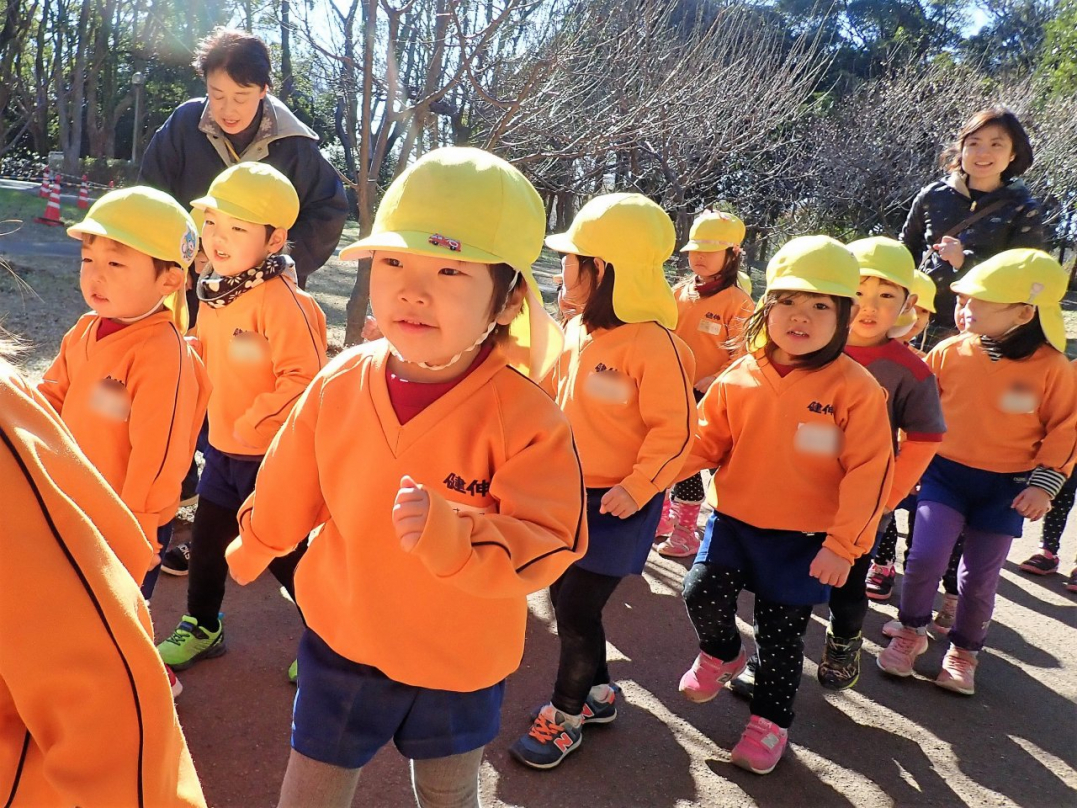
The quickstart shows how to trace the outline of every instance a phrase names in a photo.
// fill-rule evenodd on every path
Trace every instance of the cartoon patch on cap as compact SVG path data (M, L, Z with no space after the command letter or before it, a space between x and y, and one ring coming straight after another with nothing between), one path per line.
M186 228L180 244L180 252L184 262L189 265L193 261L197 251L197 236L192 229Z
M461 244L458 240L446 237L440 234L432 234L428 240L431 245L441 247L445 247L454 252L460 252L462 248Z

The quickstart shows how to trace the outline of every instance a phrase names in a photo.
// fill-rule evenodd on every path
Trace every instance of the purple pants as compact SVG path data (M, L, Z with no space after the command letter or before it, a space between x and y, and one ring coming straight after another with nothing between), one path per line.
M915 629L930 624L935 595L958 537L965 532L964 552L958 571L959 600L954 624L948 636L952 644L965 650L977 651L982 648L992 614L1000 573L1013 540L1013 536L967 527L965 516L945 504L920 501L917 508L915 535L905 567L901 593L899 618L904 625Z

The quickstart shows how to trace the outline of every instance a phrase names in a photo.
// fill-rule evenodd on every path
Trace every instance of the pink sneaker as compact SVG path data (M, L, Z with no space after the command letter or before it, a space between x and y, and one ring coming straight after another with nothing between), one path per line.
M877 659L877 666L885 672L895 676L908 677L913 673L913 668L916 658L924 653L928 647L928 639L925 634L921 634L914 629L903 626L891 641L887 648L880 653Z
M675 524L673 514L671 496L671 492L667 491L664 498L661 517L656 532L656 539L666 538L671 536Z
M903 625L900 620L895 619L885 623L881 630L883 635L890 638L895 638L903 627Z
M172 697L175 699L182 693L183 688L182 684L178 679L171 667L167 665L165 667L170 687Z
M758 716L752 715L739 741L731 752L731 761L734 765L760 775L768 774L776 767L787 745L788 737L788 730L781 728L772 722Z
M973 695L975 691L975 673L978 662L977 654L951 645L943 660L941 670L934 683L945 689L965 695Z
M686 503L678 501L673 501L672 514L674 526L671 534L667 540L658 545L657 552L664 557L679 558L694 556L698 551L700 544L700 539L697 527L699 511L702 503Z
M691 701L698 703L705 703L716 697L721 691L724 685L740 674L747 665L747 656L743 646L734 660L725 662L703 652L699 653L690 669L681 678L678 689Z

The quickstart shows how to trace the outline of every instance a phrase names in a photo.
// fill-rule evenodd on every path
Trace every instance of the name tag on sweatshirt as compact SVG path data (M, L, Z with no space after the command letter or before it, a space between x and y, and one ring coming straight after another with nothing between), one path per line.
M263 362L268 354L268 344L265 338L258 333L246 331L237 331L229 342L228 354L231 361L240 364L257 364Z
M810 423L800 422L794 440L794 446L797 451L803 454L821 457L837 457L840 453L842 447L843 433L837 425L824 423Z
M635 386L631 379L617 372L611 371L590 373L585 383L586 393L591 397L605 403L624 405L630 403L635 397Z
M698 330L701 332L716 336L720 336L724 331L724 324L720 321L703 318L699 321Z
M999 406L1002 411L1008 414L1028 414L1035 413L1038 408L1039 402L1038 396L1034 392L1018 389L1011 389L1002 394L999 401Z
M119 381L109 377L98 382L94 387L90 395L90 408L99 415L111 421L126 422L129 418L131 411L131 404L130 397L125 386Z

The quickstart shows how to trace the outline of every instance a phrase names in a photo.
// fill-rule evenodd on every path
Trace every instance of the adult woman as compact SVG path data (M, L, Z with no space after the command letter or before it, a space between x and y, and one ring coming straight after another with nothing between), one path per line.
M180 105L152 138L141 163L140 182L165 190L183 204L204 195L213 179L227 167L242 160L266 162L281 171L295 186L300 199L300 215L289 235L300 286L304 286L308 276L326 262L337 245L347 213L347 203L339 176L317 148L318 136L296 118L286 106L267 91L271 85L270 58L265 42L247 33L220 28L202 42L192 64L206 82L207 97L192 99Z
M963 276L975 264L1002 251L1020 247L1043 249L1044 236L1040 206L1019 178L1034 162L1028 136L1015 114L1003 106L993 106L976 112L962 127L956 139L946 150L939 161L950 176L925 186L915 198L899 238L918 259L923 256L924 269L937 285L936 307L938 312L927 336L929 345L955 332L954 313L955 297L949 285Z

